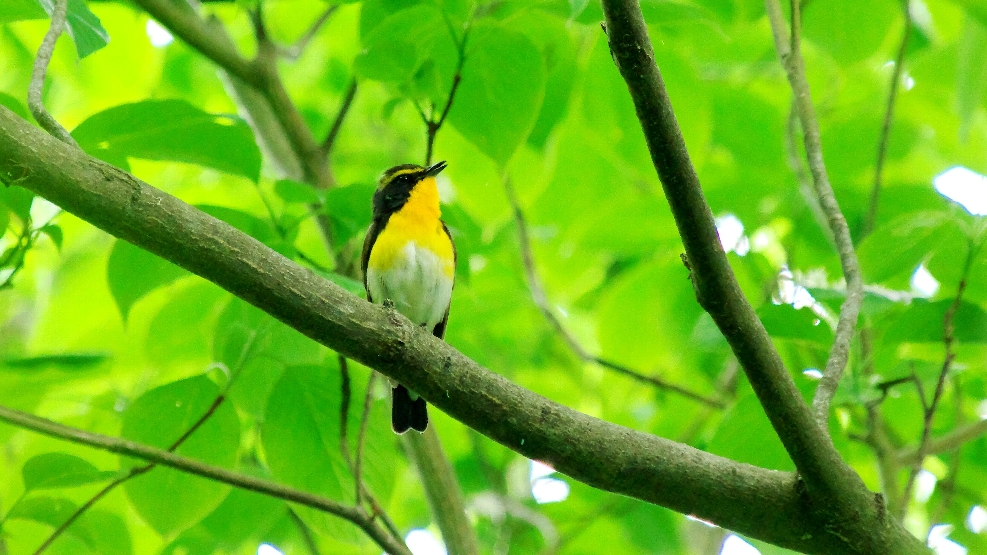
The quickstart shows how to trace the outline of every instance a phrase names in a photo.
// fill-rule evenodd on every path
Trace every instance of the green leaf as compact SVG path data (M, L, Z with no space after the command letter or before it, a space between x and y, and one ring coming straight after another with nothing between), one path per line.
M328 365L289 367L272 390L267 406L261 438L269 467L274 478L278 481L299 489L339 500L351 499L353 495L351 475L340 451L340 409L341 381L338 367ZM321 531L331 530L336 519L304 507L296 508L310 525ZM369 430L370 435L389 430Z
M58 250L61 250L63 239L63 233L61 227L55 224L46 224L45 226L41 227L39 231L43 233L49 237L55 245Z
M195 206L206 213L228 224L254 238L276 251L289 258L295 258L296 251L292 243L294 230L285 231L288 239L283 239L271 222L239 210L220 206L202 205Z
M794 467L770 423L755 395L751 393L746 395L725 414L708 447L709 452L740 462L775 470L793 471Z
M758 308L756 312L769 334L774 337L789 339L809 341L827 345L832 342L833 335L828 325L823 322L808 307L797 310L792 306L787 304L776 305L772 304L765 304Z
M77 507L74 503L64 498L56 498L44 496L34 496L20 501L10 509L7 519L17 519L30 520L54 527L58 527L72 516ZM92 543L87 531L79 527L72 527L76 533L81 532L82 539L90 541L86 543Z
M943 328L945 314L953 302L953 298L932 302L922 299L916 299L908 309L891 324L885 336L885 341L942 343L943 339ZM953 318L954 338L961 343L987 343L987 311L974 303L962 302Z
M951 218L950 213L943 211L931 211L906 214L894 219L878 228L863 241L858 249L858 254L865 279L872 283L879 283L906 272L910 273L928 256L933 249L943 241L943 233L949 226Z
M319 191L310 185L292 180L284 179L276 182L274 187L277 195L286 202L291 203L299 203L312 204L321 202Z
M127 169L127 158L182 162L200 165L247 178L255 182L259 179L261 156L249 125L238 116L207 113L182 100L149 100L113 107L90 117L73 130L72 135L86 152L100 159Z
M124 487L130 501L144 520L164 536L190 527L214 510L229 493L229 486L168 468L159 467L146 474L127 482ZM121 435L127 439L160 448L168 448L205 414L220 392L217 386L205 376L196 376L161 386L151 390L134 400L124 414ZM235 464L240 440L240 424L231 403L224 403L176 450L178 454L213 465L229 468ZM133 464L124 458L122 465Z
M875 0L868 2L858 2L854 0L820 0L809 3L803 15L803 28L806 39L813 42L826 50L839 62L847 65L861 61L875 53L882 44L887 33L898 16L900 11L898 4L889 0Z
M525 35L491 24L477 24L469 37L466 62L463 69L462 80L449 115L449 121L460 133L501 166L505 166L519 145L526 139L536 120L545 90L545 72L538 49Z
M68 0L67 13L67 23L68 31L75 43L79 58L83 58L99 50L108 44L110 38L107 32L103 27L98 17L90 11L84 0ZM54 4L53 0L39 0L48 14L52 13Z
M362 238L368 230L372 217L372 197L375 191L375 186L366 184L354 184L347 186L330 189L326 194L325 209L333 225L335 247L341 247L355 237Z
M366 291L363 283L355 279L334 272L330 272L324 275L328 279L352 294L362 298L365 296Z
M112 248L107 267L107 280L112 294L124 321L128 318L129 312L134 303L157 288L167 285L184 276L189 275L187 271L165 260L123 240L117 240Z
M37 0L4 0L0 5L0 24L23 20L28 20L43 19L48 16ZM1 99L0 103L4 103Z
M201 526L214 537L220 540L220 544L230 552L248 539L267 530L286 510L285 501L242 489L234 488L215 511L202 520Z
M28 222L30 219L30 211L34 196L33 192L18 186L11 186L0 186L0 204L4 205L16 216L23 222Z
M25 491L44 489L74 487L108 479L116 474L113 472L103 472L87 461L76 456L59 452L51 452L35 456L23 464L22 473Z
M18 99L4 92L0 92L0 104L6 107L19 116L26 120L30 121L31 118L25 105ZM3 8L0 6L0 22L2 22L2 12Z
M33 371L39 371L53 367L65 371L73 371L86 370L110 360L112 356L110 353L63 353L59 354L42 355L26 357L11 357L0 360L0 365L11 369Z

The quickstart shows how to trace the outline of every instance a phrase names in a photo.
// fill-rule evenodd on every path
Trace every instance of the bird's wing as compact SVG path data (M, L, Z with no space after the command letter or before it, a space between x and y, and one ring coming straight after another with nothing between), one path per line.
M433 328L433 335L441 339L444 339L444 337L448 321L451 304L451 300L450 303L447 307L444 315L441 321ZM454 261L454 269L458 259L458 254L456 250L455 243L449 230L445 223L442 221L442 226L452 246ZM455 281L455 274L454 272L453 278ZM453 288L455 284L454 280Z
M373 246L383 227L377 219L374 219L371 224L366 235L362 251L361 260L361 265L363 276L363 281L367 295L368 301L373 302L367 283L367 272L370 256Z

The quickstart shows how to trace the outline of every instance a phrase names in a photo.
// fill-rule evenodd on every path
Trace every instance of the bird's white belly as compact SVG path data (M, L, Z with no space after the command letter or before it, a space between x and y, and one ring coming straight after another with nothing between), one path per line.
M392 301L399 312L416 324L423 325L430 331L442 320L449 305L453 286L453 279L445 274L446 264L432 251L410 240L401 250L399 255L389 269L383 270L367 268L367 286L375 303L383 303L387 298Z

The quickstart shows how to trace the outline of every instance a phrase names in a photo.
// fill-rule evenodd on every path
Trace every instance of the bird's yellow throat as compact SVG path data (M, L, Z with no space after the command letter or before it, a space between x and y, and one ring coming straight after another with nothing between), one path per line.
M369 267L379 271L386 271L392 267L408 242L412 241L436 254L444 264L443 271L450 278L454 272L454 258L452 245L444 231L440 219L441 213L438 193L435 178L429 177L419 182L411 192L410 198L403 207L390 216L384 229L377 238L369 259Z

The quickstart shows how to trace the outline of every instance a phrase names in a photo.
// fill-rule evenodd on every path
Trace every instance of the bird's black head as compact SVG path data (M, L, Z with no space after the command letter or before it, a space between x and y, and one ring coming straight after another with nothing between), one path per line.
M416 185L428 177L433 177L446 168L446 162L442 161L428 167L424 167L412 164L404 164L393 167L384 172L378 182L378 186L373 198L373 211L375 218L401 209L408 200Z

